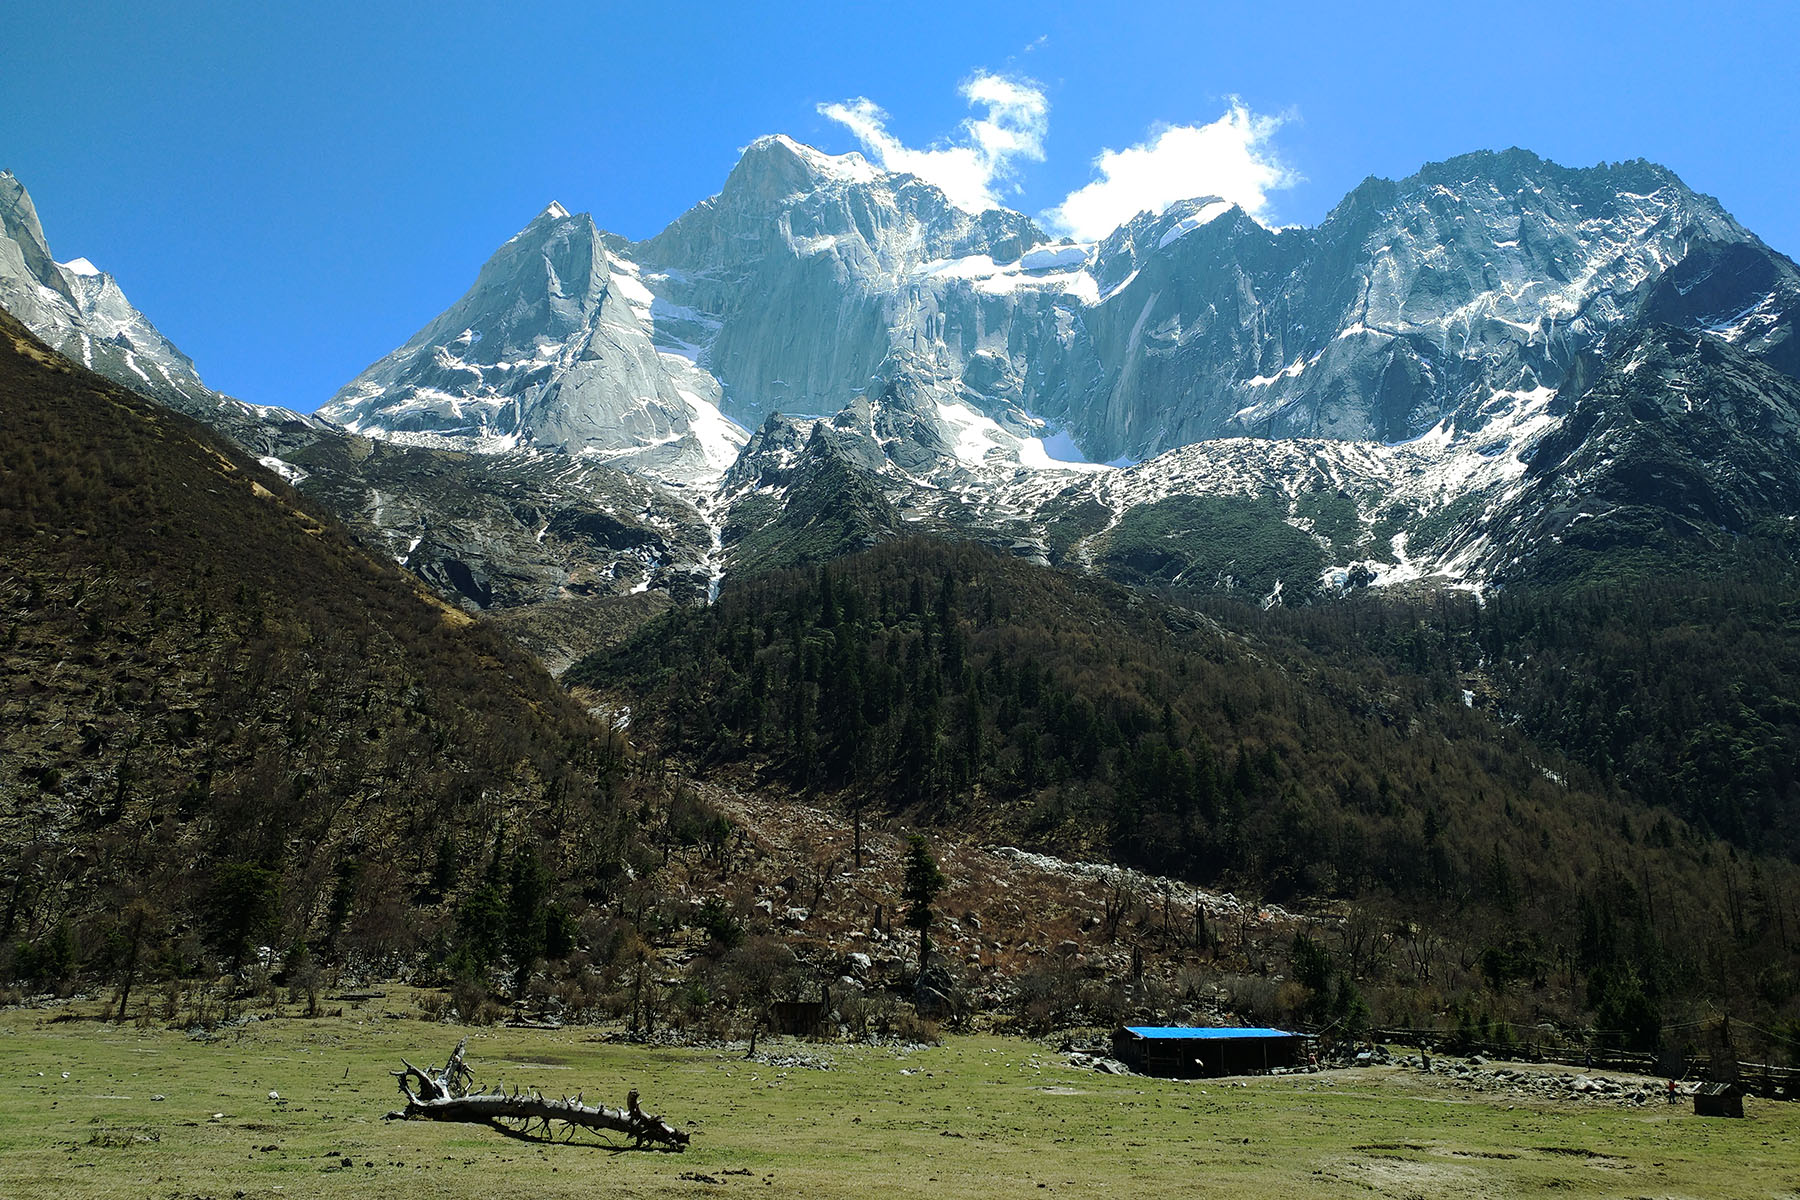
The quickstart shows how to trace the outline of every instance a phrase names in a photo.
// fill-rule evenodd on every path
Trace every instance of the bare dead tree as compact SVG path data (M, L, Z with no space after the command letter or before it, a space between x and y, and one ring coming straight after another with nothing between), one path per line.
M829 844L818 838L806 834L799 841L797 846L803 859L798 873L802 885L810 889L809 911L817 914L821 909L831 882L841 862L841 857Z
M1105 930L1104 937L1109 945L1117 940L1119 926L1136 903L1136 893L1130 885L1125 883L1114 883L1104 898L1104 912L1103 925Z
M1378 917L1360 906L1351 910L1337 927L1341 950L1352 979L1362 979L1369 976L1377 967L1386 943L1388 931Z
M443 1068L421 1069L402 1059L404 1070L393 1073L407 1102L404 1109L388 1113L386 1119L425 1119L486 1125L509 1136L544 1142L571 1141L579 1131L597 1134L615 1133L631 1138L635 1149L649 1143L677 1152L685 1150L692 1135L641 1109L637 1089L629 1090L623 1110L585 1103L583 1094L552 1099L535 1088L507 1091L503 1085L491 1090L470 1091L474 1076L464 1059L467 1037L463 1038Z
M1414 923L1407 922L1398 925L1394 932L1404 949L1408 963L1417 982L1426 983L1431 981L1435 964L1441 952L1440 939L1428 929Z

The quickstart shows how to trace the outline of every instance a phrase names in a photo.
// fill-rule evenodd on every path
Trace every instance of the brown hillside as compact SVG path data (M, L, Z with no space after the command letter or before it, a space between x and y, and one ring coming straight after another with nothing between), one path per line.
M604 878L621 847L602 764L615 753L609 737L523 652L360 549L338 525L213 432L66 361L0 312L0 946L56 946L93 964L131 901L143 900L179 955L232 954L251 944L298 944L378 955L416 945L502 824L544 835L579 828L557 867Z

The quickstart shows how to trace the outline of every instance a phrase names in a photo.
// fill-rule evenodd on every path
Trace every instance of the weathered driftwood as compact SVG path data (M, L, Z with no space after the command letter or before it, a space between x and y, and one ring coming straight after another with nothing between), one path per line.
M508 1091L504 1089L469 1091L474 1075L464 1060L467 1040L465 1036L442 1069L421 1069L403 1059L404 1071L393 1072L407 1101L404 1109L387 1114L388 1119L420 1119L485 1124L511 1136L547 1141L571 1140L578 1131L617 1133L631 1138L637 1148L649 1143L680 1152L688 1145L691 1135L640 1109L638 1091L631 1089L624 1109L585 1105L582 1095L553 1099L534 1089Z

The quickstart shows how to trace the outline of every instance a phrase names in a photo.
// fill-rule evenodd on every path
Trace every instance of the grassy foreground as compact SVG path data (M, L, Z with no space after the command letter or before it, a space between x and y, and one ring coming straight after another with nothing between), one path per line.
M51 1019L70 1010L0 1012L0 1197L501 1197L686 1196L734 1192L776 1196L984 1197L1017 1195L1202 1196L1792 1196L1800 1193L1800 1106L1750 1100L1747 1121L1699 1120L1684 1106L1628 1110L1594 1104L1545 1106L1458 1091L1416 1074L1384 1069L1237 1081L1174 1082L1070 1071L1056 1055L1028 1042L972 1036L914 1052L839 1046L799 1048L833 1061L833 1070L771 1068L723 1051L606 1045L590 1030L473 1029L468 1054L479 1076L617 1104L637 1085L647 1107L695 1133L688 1153L617 1152L595 1145L539 1146L475 1127L381 1120L399 1097L388 1073L401 1058L440 1064L463 1030L410 1019L412 1004L398 995L322 1020L262 1020L202 1044L174 1031Z

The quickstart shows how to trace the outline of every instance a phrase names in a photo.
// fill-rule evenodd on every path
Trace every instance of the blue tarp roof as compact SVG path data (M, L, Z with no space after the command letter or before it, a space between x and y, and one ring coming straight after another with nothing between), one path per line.
M1272 1028L1208 1027L1170 1027L1138 1026L1125 1028L1127 1032L1143 1038L1176 1039L1226 1039L1295 1037L1300 1035L1290 1032Z

